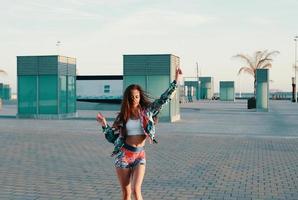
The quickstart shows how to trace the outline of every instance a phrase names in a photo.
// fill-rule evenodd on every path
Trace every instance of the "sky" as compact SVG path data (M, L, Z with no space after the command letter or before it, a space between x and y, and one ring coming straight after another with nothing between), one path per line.
M219 81L235 81L236 87L236 92L253 92L253 77L244 74L237 76L238 71L244 64L241 60L232 57L240 53L251 55L258 50L280 51L280 54L274 57L273 66L270 70L270 90L291 91L291 77L294 76L295 46L294 38L298 33L298 0L292 0L183 0L59 0L0 0L1 9L0 16L1 29L0 34L1 50L0 68L6 71L8 75L0 75L0 81L11 85L14 93L16 89L16 56L33 55L63 55L77 58L77 67L78 75L123 75L123 54L173 54L180 57L181 67L184 77L196 77L196 62L198 62L200 75L214 77L215 92L219 91ZM59 47L56 46L57 40L61 42Z

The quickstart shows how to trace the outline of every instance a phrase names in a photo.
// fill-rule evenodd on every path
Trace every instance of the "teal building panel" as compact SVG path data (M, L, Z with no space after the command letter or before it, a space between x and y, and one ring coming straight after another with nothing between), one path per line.
M58 104L58 100L57 81L57 76L53 75L42 75L38 76L38 100L39 114L58 114L58 110L57 108Z
M29 115L32 114L36 114L38 110L37 103L37 76L22 76L18 77L18 113L21 114Z
M38 57L36 56L18 56L17 59L17 74L18 76L27 75L38 75Z
M67 76L60 76L59 79L59 87L60 85L59 92L60 96L59 97L59 113L67 113L68 110L67 105L68 98L67 95Z
M38 74L41 75L57 75L58 73L58 60L57 56L38 56Z
M73 113L76 112L76 80L75 76L68 76L68 85L67 83L68 88L67 93L68 91L67 97L68 97L67 101L68 111L69 113Z
M147 77L145 76L135 76L127 75L123 77L123 85L125 90L126 88L127 87L132 84L136 84L140 85L143 89L147 88Z
M148 76L153 75L168 75L170 74L170 70L169 66L171 65L171 55L124 55L123 60L124 66L125 66L123 70L124 70L123 74L132 75L144 75Z

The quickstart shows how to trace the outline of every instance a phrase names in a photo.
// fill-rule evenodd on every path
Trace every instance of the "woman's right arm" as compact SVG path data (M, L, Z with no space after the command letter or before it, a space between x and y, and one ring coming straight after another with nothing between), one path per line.
M105 117L99 112L96 117L97 121L101 124L102 130L105 135L105 137L107 140L109 142L114 144L114 143L119 136L119 133L116 134L115 132L116 132L114 128L110 127L107 123Z

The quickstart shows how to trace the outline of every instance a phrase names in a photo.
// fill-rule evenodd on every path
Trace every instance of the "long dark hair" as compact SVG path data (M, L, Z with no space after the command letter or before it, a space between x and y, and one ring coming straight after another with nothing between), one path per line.
M141 86L135 84L131 84L133 85L130 85L126 88L124 93L120 112L119 112L118 116L117 116L113 126L116 127L117 127L122 124L123 125L125 126L126 123L131 116L132 100L131 95L132 97L132 90L138 90L140 94L140 100L139 105L141 110L144 109L145 109L149 106L151 102L150 99L151 99L147 92L144 91L141 87Z

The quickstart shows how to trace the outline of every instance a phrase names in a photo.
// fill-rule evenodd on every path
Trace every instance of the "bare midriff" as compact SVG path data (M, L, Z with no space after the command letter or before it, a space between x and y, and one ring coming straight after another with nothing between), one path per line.
M125 142L127 144L134 147L141 147L145 145L146 136L144 135L134 135L132 136L127 136Z

